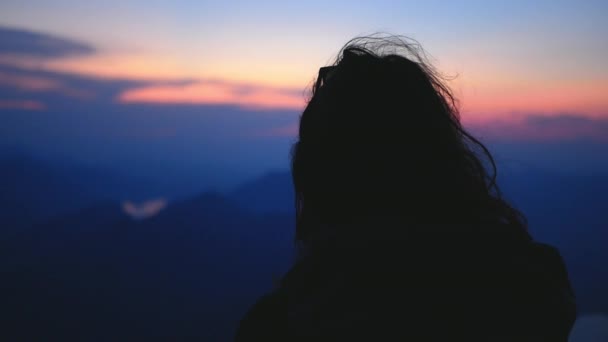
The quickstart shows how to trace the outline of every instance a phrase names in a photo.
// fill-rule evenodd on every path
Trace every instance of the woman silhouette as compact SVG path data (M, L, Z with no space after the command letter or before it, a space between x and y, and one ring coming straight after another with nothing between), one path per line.
M292 148L292 173L296 196L296 237L298 260L274 292L262 298L242 320L236 337L237 341L405 340L412 341L566 341L575 317L574 298L562 259L554 248L533 241L527 231L524 217L503 199L496 183L496 166L488 149L461 126L455 99L443 79L431 66L417 43L400 37L356 38L343 48L333 66L321 68L306 109L301 115L298 140Z

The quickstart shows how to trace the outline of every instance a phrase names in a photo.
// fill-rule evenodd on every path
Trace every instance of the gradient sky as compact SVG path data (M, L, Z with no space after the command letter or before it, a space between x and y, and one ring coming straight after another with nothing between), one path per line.
M418 39L435 59L440 69L447 74L460 76L452 83L462 101L464 111L478 116L531 111L542 113L573 112L592 116L605 115L608 111L608 39L608 1L370 1L366 2L290 1L85 1L7 0L0 5L0 21L3 25L39 31L88 43L96 48L96 53L85 56L72 56L44 61L45 68L99 77L156 80L195 79L201 83L187 86L148 86L123 95L125 101L216 103L232 102L251 106L299 108L303 100L302 91L309 84L319 66L327 63L348 39L357 35L380 31L402 34ZM233 84L208 84L210 80L258 86L260 91L243 100L231 93Z
M260 167L285 167L288 148L310 85L320 66L330 63L343 44L353 37L381 31L405 35L420 41L440 71L456 78L449 83L460 100L463 120L483 136L504 140L562 141L575 139L608 140L608 1L434 1L219 1L133 0L129 1L5 0L0 3L0 144L88 158L201 160L211 164L241 159Z

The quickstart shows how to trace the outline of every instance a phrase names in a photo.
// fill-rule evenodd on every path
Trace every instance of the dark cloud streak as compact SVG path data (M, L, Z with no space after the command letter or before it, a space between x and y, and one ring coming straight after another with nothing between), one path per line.
M64 57L75 55L85 55L95 53L96 49L92 46L85 43L69 39L56 37L45 33L40 33L27 30L11 28L0 26L0 54L10 54L46 58Z
M591 117L575 113L558 113L548 114L526 113L519 113L513 117L507 120L503 119L497 119L489 122L481 123L472 123L466 126L474 133L479 135L484 138L495 140L540 141L553 141L584 140L608 142L608 114L600 117Z

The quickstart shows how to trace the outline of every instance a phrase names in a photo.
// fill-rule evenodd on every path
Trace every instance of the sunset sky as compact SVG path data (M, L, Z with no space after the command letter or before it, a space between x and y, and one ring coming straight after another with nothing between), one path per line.
M0 5L0 118L3 122L1 145L49 146L51 140L58 151L65 151L85 136L100 139L85 145L109 144L116 151L125 135L133 139L181 139L178 145L198 142L198 147L227 142L223 153L240 151L235 136L261 140L271 136L293 137L298 112L304 107L308 89L320 66L330 63L343 44L353 37L384 31L414 38L422 44L440 71L454 79L449 83L460 101L464 124L481 127L488 135L506 139L539 139L586 138L605 141L608 134L608 2L602 0L476 1L279 1L121 0L90 1L4 0ZM238 111L228 119L221 111ZM142 110L151 113L143 119ZM40 113L50 113L42 120Z
M371 1L365 2L291 1L97 1L7 0L1 4L0 22L5 26L34 30L86 43L94 48L95 52L74 56L65 56L37 61L46 69L103 78L167 81L189 79L196 83L175 86L155 85L130 90L120 97L125 101L163 102L228 103L257 106L301 108L302 90L311 80L319 66L328 62L348 39L358 35L381 31L406 35L419 40L435 59L438 66L448 75L459 75L453 86L460 93L465 111L495 115L517 111L531 111L547 113L574 112L586 115L605 115L608 111L608 39L608 4L604 1ZM243 99L234 94L241 85L253 86L254 92Z

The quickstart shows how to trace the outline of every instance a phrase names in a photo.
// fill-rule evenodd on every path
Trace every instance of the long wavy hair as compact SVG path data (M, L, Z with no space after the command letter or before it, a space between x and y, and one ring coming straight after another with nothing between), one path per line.
M296 241L304 247L313 247L317 237L326 234L328 229L337 235L352 233L358 222L390 217L408 225L501 225L525 232L527 228L524 216L503 199L496 181L496 165L490 151L477 139L464 129L460 122L457 101L446 83L447 79L434 69L424 51L415 40L395 36L374 36L353 39L342 48L333 65L321 68L312 88L312 95L300 119L298 141L292 147L292 169L296 208ZM362 234L382 234L378 231L369 231Z

